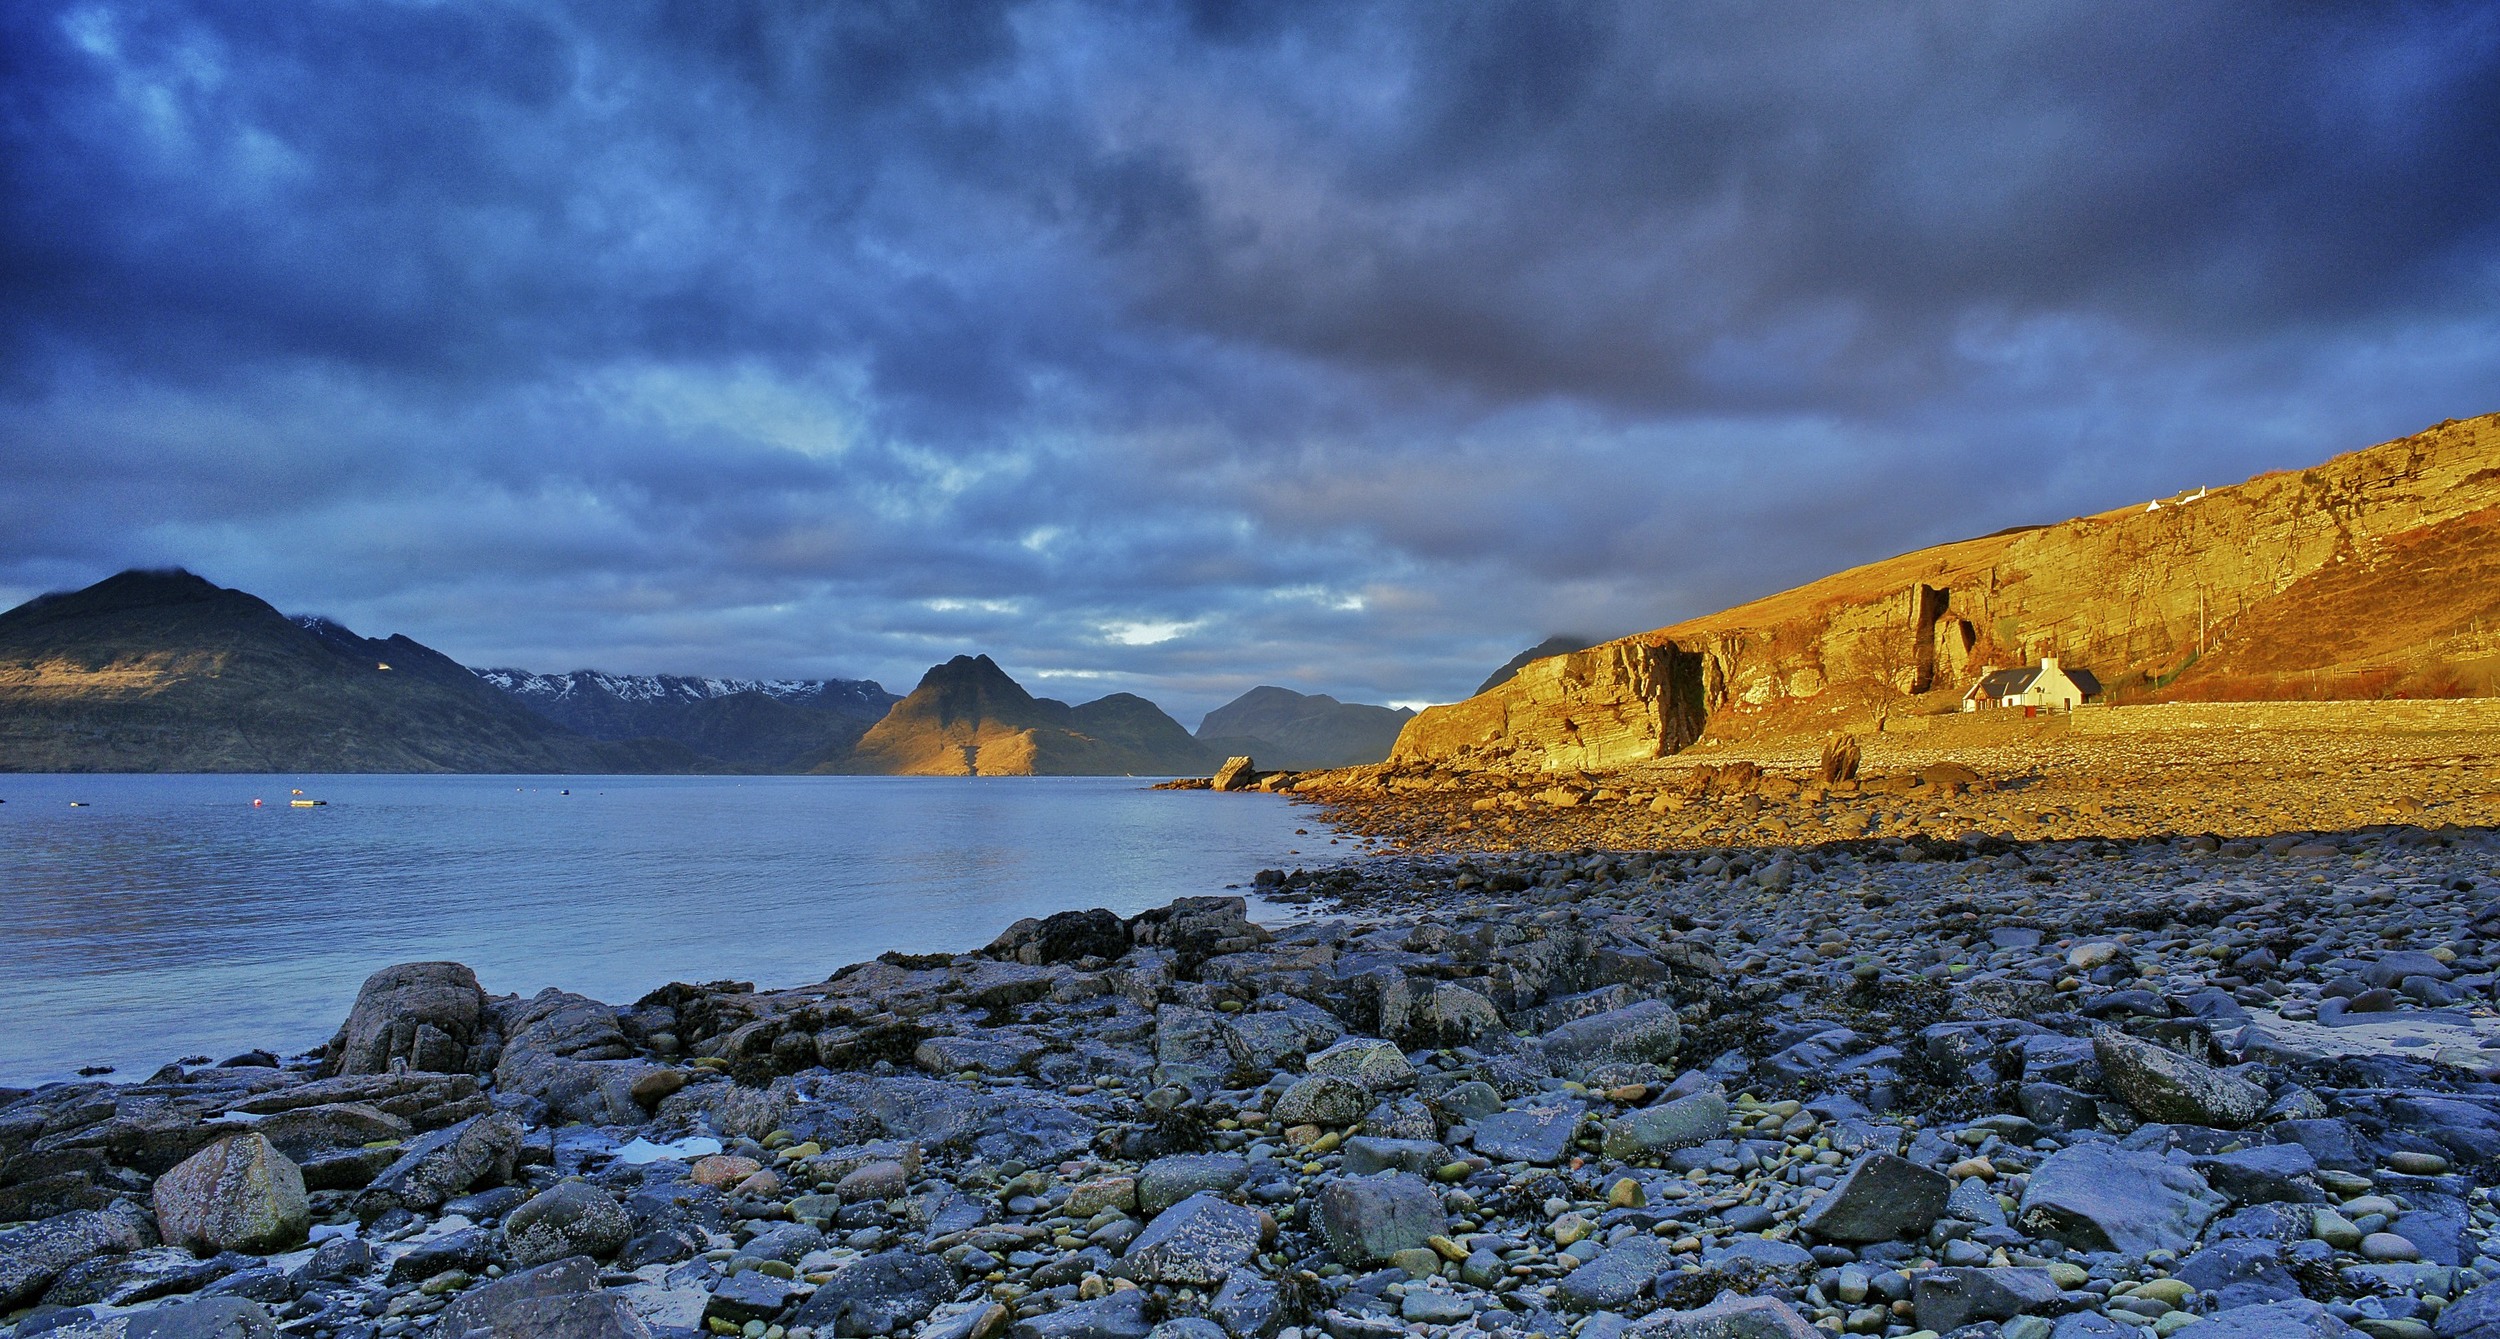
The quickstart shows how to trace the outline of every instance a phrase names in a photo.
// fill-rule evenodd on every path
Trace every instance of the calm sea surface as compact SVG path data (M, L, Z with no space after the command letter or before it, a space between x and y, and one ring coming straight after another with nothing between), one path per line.
M370 971L402 960L451 959L472 965L489 991L531 993L551 985L621 1004L672 980L798 985L880 952L976 949L1020 917L1101 905L1127 915L1183 895L1220 893L1264 867L1320 863L1349 852L1309 810L1266 796L1154 791L1131 779L80 776L0 776L0 1083L32 1084L100 1063L133 1080L180 1056L305 1050L328 1039ZM289 808L292 787L330 802L320 809Z

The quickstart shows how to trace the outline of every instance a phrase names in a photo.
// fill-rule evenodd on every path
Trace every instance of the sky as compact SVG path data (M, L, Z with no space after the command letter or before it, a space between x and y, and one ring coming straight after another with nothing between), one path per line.
M1892 553L2315 461L2500 405L2500 5L2148 3L1243 3L495 3L26 0L0 7L0 604L140 566L176 565L374 636L403 632L473 665L914 681L930 663L982 650L1036 691L1073 700L1140 691L1186 720L1260 682L1378 703L1454 700L1508 655L1554 632L1604 637L1660 626Z

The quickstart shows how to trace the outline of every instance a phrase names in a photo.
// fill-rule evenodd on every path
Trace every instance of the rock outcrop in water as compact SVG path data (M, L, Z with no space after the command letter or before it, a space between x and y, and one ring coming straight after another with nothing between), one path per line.
M2193 840L1830 844L1826 847L1390 860L1260 882L1319 918L1266 928L1236 898L1191 898L1126 920L1099 909L1022 922L981 953L890 955L795 989L674 985L621 1008L562 993L472 998L463 971L425 963L378 973L328 1051L284 1064L172 1065L139 1084L72 1083L0 1096L0 1220L0 1302L19 1337L537 1335L1140 1339L1910 1335L2059 1339L2273 1336L2481 1339L2500 1307L2491 1183L2500 1166L2492 836L2396 828L2344 835L2335 858Z

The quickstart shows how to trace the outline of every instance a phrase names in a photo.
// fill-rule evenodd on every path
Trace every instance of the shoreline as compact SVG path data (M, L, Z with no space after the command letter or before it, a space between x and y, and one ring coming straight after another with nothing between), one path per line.
M1240 898L1191 898L1133 917L1074 911L1022 922L978 953L890 954L791 989L675 985L620 1007L554 991L489 1001L460 967L391 968L370 981L321 1066L172 1068L138 1084L60 1084L0 1107L0 1218L40 1220L0 1237L0 1303L60 1339L116 1339L151 1311L359 1339L481 1328L534 1335L552 1307L606 1335L848 1336L864 1327L944 1339L1310 1339L1424 1333L1702 1337L1722 1292L1788 1332L2132 1339L2204 1323L2422 1339L2443 1307L2500 1305L2500 1224L2487 1193L2499 1147L2499 843L2491 829L2386 825L2263 843L2190 838L1892 839L1533 854L1389 852L1260 884L1294 919L1258 926ZM276 1237L157 1246L169 1229L272 1222Z

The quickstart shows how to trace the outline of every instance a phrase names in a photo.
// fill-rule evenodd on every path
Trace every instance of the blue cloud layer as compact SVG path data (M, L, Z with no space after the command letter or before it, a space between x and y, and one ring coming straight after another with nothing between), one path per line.
M2500 403L2500 12L2485 4L1965 6L795 4L253 5L89 2L9 6L0 23L0 597L170 561L370 631L404 630L475 663L911 679L967 647L1064 696L1131 688L1191 714L1263 681L1371 700L1449 698L1544 632L1645 628L1900 549L2302 462Z

